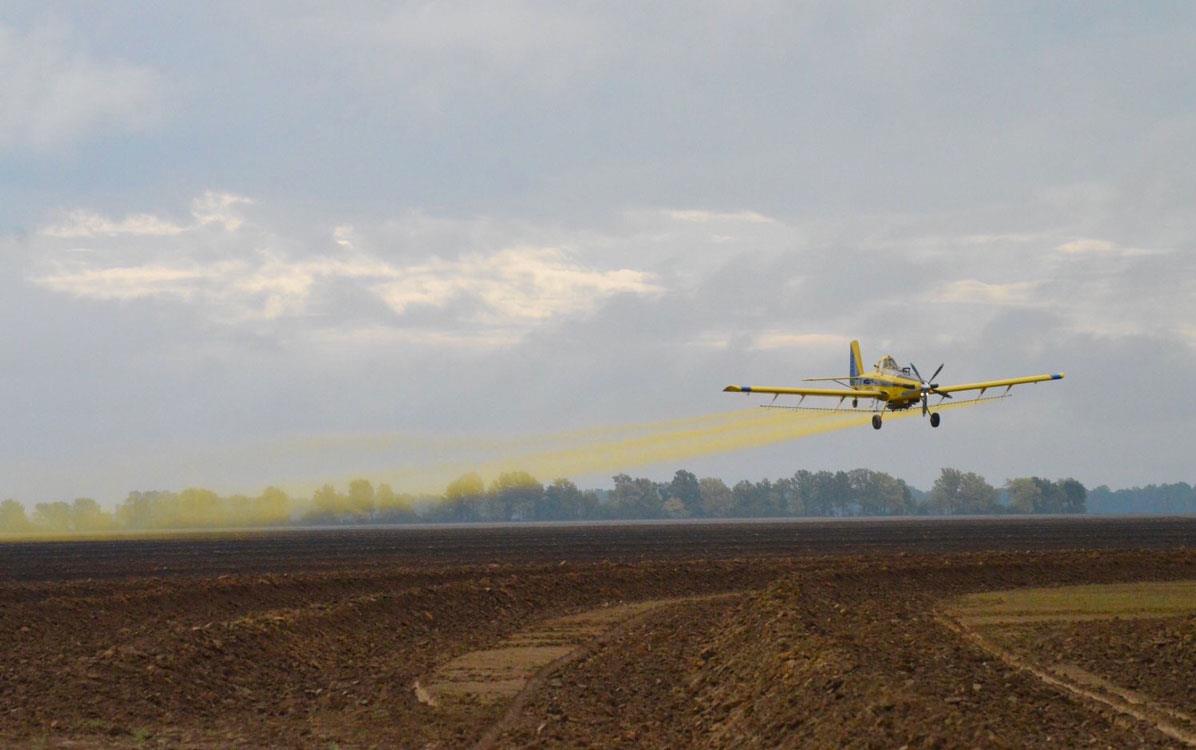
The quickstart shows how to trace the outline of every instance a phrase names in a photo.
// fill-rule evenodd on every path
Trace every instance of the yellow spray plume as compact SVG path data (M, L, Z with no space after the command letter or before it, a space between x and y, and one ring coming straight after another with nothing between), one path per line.
M542 480L616 473L631 469L750 449L835 431L869 426L872 414L869 410L809 411L752 408L670 420L605 426L547 435L502 439L433 441L423 447L439 449L439 459L416 466L392 468L378 477L408 491L440 492L448 481L466 471L475 471L488 479L506 471L523 470ZM920 416L919 409L885 414L885 422ZM975 401L963 401L936 407L936 412L974 405ZM454 449L464 450L470 456L453 456ZM374 437L376 446L386 438Z

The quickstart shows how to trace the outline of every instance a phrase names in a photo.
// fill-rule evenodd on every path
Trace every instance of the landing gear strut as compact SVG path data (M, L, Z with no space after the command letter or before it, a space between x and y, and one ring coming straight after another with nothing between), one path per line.
M930 424L932 428L937 428L941 422L941 418L939 413L930 413Z
M880 414L874 414L871 419L871 423L873 428L877 430L881 429L882 425L882 418Z

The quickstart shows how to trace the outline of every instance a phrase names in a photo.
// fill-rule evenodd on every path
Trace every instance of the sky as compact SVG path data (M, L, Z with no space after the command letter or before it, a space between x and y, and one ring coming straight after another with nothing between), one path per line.
M1090 486L1196 480L1190 436L1196 407L1181 385L1196 365L1196 5L1189 3L444 2L64 3L8 1L0 12L0 395L0 495L30 501L88 496L115 503L131 490L199 485L235 492L385 469L355 462L355 437L394 434L427 440L552 434L604 425L686 418L751 405L749 397L721 393L724 384L787 385L805 376L844 374L850 339L859 338L868 364L887 352L926 371L945 363L939 383L1066 370L1067 380L1018 389L1013 400L948 414L937 431L917 419L689 460L687 468L733 481L866 465L927 488L944 465L977 471L996 484L1015 476L1076 477ZM632 472L666 478L674 463Z

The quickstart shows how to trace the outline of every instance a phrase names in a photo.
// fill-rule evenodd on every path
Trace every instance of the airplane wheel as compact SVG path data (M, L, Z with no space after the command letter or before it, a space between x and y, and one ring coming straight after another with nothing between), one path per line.
M933 428L937 428L939 426L941 419L940 413L932 413L930 416L930 424Z
M877 414L872 416L872 427L877 430L881 429L882 425L882 420L881 415Z

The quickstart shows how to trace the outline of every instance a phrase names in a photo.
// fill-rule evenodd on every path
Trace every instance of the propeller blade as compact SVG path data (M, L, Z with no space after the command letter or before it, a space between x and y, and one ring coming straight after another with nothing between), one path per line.
M925 417L928 412L928 394L924 390L922 398L922 415Z
M915 364L911 361L910 365L920 382L924 383L927 382L923 380L918 369Z
M943 369L945 363L940 365L935 371L930 378L930 381L933 382L937 376Z

